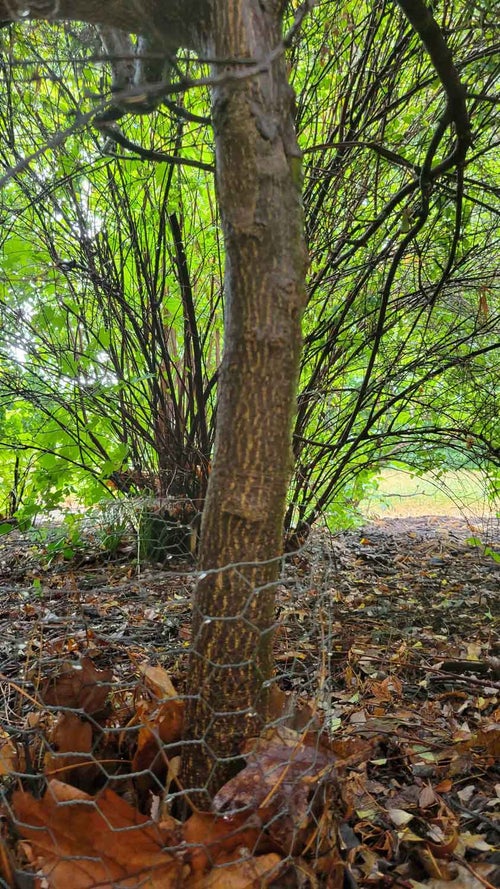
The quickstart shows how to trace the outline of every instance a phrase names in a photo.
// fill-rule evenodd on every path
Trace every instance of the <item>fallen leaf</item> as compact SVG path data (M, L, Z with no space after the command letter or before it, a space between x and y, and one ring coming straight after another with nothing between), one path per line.
M318 821L331 846L330 830L335 806L326 803L326 795L333 797L338 790L333 753L320 744L318 736L311 733L304 736L288 728L282 727L265 733L259 738L249 743L243 753L247 761L247 766L218 792L213 801L215 811L228 812L245 809L253 812L259 809L267 818L266 831L286 854L296 854L306 846L311 831L318 831ZM319 855L321 848L321 837L318 833L315 839L316 849ZM323 819L319 819L320 812L329 814Z
M418 804L421 809L424 809L435 804L437 800L437 796L432 786L428 785L423 787L419 795Z
M162 849L167 846L176 845L175 840L109 789L94 798L61 782L52 780L42 800L38 800L24 792L15 792L12 803L19 831L30 843L34 851L37 865L43 872L50 889L88 889L97 885L102 889L140 886L144 889L168 889L178 886L185 866L180 859Z
M494 851L494 847L486 841L484 836L479 834L472 834L467 831L461 831L459 838L459 845L465 849L472 849L476 851Z
M402 826L407 824L414 818L414 814L413 814L401 809L397 809L388 809L387 812L390 819L396 826Z
M19 770L19 764L17 751L10 739L3 739L0 748L0 775L7 775Z
M219 815L201 812L195 812L186 822L183 826L183 836L185 843L191 847L191 855L192 869L195 874L205 873L211 865L218 861L222 856L241 848L253 849L262 835L262 826L259 819L247 812L228 816Z
M500 725L496 724L493 724L477 732L473 745L479 745L485 748L488 752L490 754L498 760L500 757Z
M145 889L177 889L181 885L209 889L264 887L275 874L281 858L264 847L262 856L253 857L251 851L263 835L259 819L244 812L230 817L196 812L183 826L169 818L166 828L155 824L109 789L94 797L54 779L40 801L27 793L15 792L13 806L19 831L26 840L26 852L34 867L42 871L50 889L89 889L98 885L102 889L134 889L139 885ZM165 851L166 847L175 848L175 854Z
M89 789L98 769L92 754L93 740L91 724L87 721L82 720L77 714L69 712L60 713L57 721L48 738L49 750L44 757L45 772L48 777L58 776L58 779L82 788L84 784Z
M200 880L190 881L189 885L190 889L264 889L278 877L281 863L281 858L277 854L271 853L263 856L251 857L242 860L240 854L237 862L220 865L212 870Z
M151 768L160 754L162 764L167 764L168 750L164 750L163 745L168 745L179 741L182 736L184 720L184 702L177 699L171 699L152 709L144 702L137 702L137 713L141 725L138 736L137 747L132 763L132 770L140 772Z
M453 785L452 781L449 779L444 779L435 786L435 790L440 793L447 793L452 789ZM459 794L460 796L460 791Z
M145 685L159 698L176 698L179 697L167 671L160 666L152 666L146 663L140 665L139 669L145 680Z
M390 702L395 695L399 699L402 694L402 683L396 676L390 676L381 681L372 680L368 681L366 690L370 694L378 701Z
M40 687L40 696L44 703L51 706L82 710L89 715L96 717L103 711L112 681L112 670L97 670L89 657L83 657L79 662L64 662L60 672L44 680Z

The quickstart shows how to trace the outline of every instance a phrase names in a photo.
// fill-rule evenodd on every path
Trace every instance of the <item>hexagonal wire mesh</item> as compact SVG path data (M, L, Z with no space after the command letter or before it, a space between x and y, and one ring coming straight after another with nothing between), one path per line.
M373 550L377 529L367 539L357 531L338 538L318 529L301 549L280 560L280 580L276 586L275 663L268 723L249 730L254 714L221 693L218 718L225 718L233 706L244 729L242 743L233 756L232 776L211 787L209 802L186 783L179 764L195 745L210 746L208 736L185 724L186 704L203 692L190 678L191 600L198 576L187 553L178 553L178 537L159 562L144 560L138 536L126 530L112 554L102 546L95 519L83 525L81 546L69 559L49 548L61 531L54 527L36 544L32 535L13 532L3 547L1 644L3 699L0 756L3 827L2 886L153 887L328 886L380 884L387 868L397 867L397 846L407 834L403 815L414 818L410 793L417 792L421 813L445 805L429 783L428 800L422 803L423 781L443 774L439 758L434 757L436 715L442 711L421 689L428 687L429 655L421 646L430 633L429 621L439 599L444 577L422 564L423 553L444 552L436 527L422 520L421 533L409 535L407 527L389 537L390 550ZM492 737L484 732L475 737L476 748L485 747L484 770L491 768ZM445 599L435 616L453 632L452 617ZM477 623L477 600L471 595L468 621ZM420 601L409 593L420 568ZM483 581L496 566L487 559L481 566ZM242 666L235 661L225 664L229 674ZM445 835L437 851L450 854ZM263 590L248 590L247 604ZM416 552L401 551L413 540ZM156 553L157 538L145 542ZM457 747L450 736L449 759ZM213 768L222 765L213 750Z
M183 508L140 502L135 503L133 522L117 508L82 521L80 543L70 555L54 545L64 533L60 526L47 527L38 539L15 532L11 535L10 580L2 633L4 702L1 751L4 814L21 843L7 845L4 885L15 885L16 875L29 873L52 886L178 886L266 885L281 878L287 863L307 848L328 857L334 808L327 806L335 788L333 760L320 738L316 710L326 708L331 685L326 665L333 613L327 606L335 562L322 543L307 555L297 553L281 560L275 631L276 678L272 682L271 718L234 758L239 773L218 790L209 813L196 810L197 796L184 787L179 769L183 748L198 741L184 726L186 700L200 692L190 686L189 672L191 599L198 575L193 568L194 526L184 520ZM310 699L298 710L294 702L303 694ZM248 590L249 599L261 591Z

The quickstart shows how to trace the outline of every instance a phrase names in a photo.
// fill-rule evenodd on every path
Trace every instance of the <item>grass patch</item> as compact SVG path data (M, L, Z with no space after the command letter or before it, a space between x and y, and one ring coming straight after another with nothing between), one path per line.
M414 476L411 472L400 469L383 470L378 483L378 490L360 504L360 509L368 518L387 517L404 517L429 515L460 516L470 519L475 518L489 518L500 508L500 504L488 503L484 477L480 472L462 470L454 472L448 472L438 477L430 472L420 476Z

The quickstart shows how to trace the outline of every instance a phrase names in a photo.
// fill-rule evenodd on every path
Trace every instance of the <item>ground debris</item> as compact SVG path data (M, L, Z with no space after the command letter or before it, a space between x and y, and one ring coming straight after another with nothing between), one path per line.
M31 870L35 886L188 886L198 889L259 886L398 889L478 889L499 884L497 844L500 824L500 654L494 621L500 583L496 538L453 519L431 518L381 521L335 536L316 530L298 553L287 555L277 596L279 624L275 642L277 670L272 727L247 743L242 753L247 766L216 794L213 813L197 813L182 824L172 816L184 733L184 696L190 692L187 661L190 633L190 599L196 574L189 570L137 566L126 560L52 560L49 565L28 539L17 531L0 540L0 657L5 700L0 735L4 836L0 873L6 887L21 885Z

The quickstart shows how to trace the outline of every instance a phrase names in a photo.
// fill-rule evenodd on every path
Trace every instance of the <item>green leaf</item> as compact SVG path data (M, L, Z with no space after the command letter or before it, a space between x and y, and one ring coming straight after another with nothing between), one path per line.
M54 454L46 453L39 456L38 461L38 465L44 469L51 470L57 467L59 462L58 458Z

